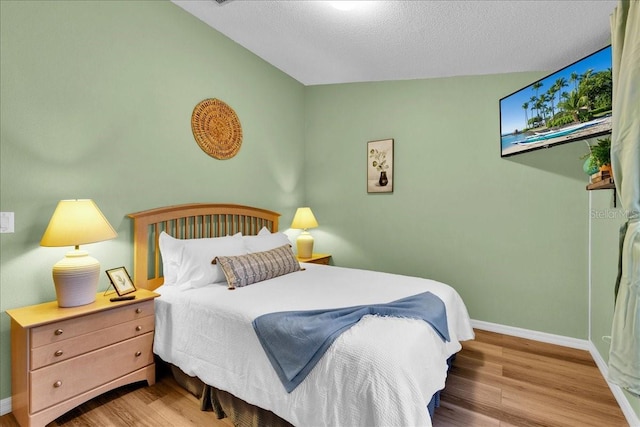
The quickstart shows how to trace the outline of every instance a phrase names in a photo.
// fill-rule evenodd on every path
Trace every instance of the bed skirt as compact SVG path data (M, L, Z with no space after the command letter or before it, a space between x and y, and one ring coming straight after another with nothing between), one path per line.
M204 411L211 410L215 412L218 419L228 418L235 427L295 427L272 412L248 403L227 392L206 384L198 378L189 376L176 366L165 362L157 357L157 366L167 366L172 376L180 386L199 399L200 403L200 409ZM428 411L432 419L436 409L440 403L440 390L433 395L428 405ZM447 361L450 370L455 357L455 353Z
M178 367L162 361L161 363L169 366L171 374L178 384L200 400L200 409L204 411L211 410L215 412L218 419L227 418L237 427L293 427L293 425L279 417L272 412L248 403L238 398L227 392L208 385L196 377L192 377L186 374Z

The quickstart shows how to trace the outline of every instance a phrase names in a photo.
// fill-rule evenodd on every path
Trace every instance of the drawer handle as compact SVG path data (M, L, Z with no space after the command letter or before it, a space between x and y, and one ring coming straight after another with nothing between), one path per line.
M55 330L54 334L57 336L61 335L62 333L63 335L63 331L62 329L58 329L56 330Z
M136 357L139 357L143 354L139 351L137 351L135 354Z
M142 326L138 325L140 326L136 326L135 330L139 332L140 331L143 329Z
M138 314L142 313L142 309L141 308L137 308L135 312Z
M62 386L62 382L59 380L57 381L53 384L53 386L54 388L58 388Z
M63 355L63 351L62 350L58 350L53 354L58 357Z

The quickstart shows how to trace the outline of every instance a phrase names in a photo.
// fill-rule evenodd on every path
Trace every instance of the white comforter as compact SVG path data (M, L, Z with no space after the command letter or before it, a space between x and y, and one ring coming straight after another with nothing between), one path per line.
M305 270L230 291L222 283L201 288L182 290L175 286L158 288L161 297L156 299L156 325L154 352L164 360L178 366L186 373L255 405L271 411L297 426L431 426L427 406L433 394L444 387L447 368L446 359L461 348L459 341L473 339L474 335L466 308L457 292L449 286L432 280L361 270L303 263ZM286 392L263 350L252 327L251 320L263 314L280 311L346 307L357 305L388 302L429 290L442 299L447 309L450 342L444 343L427 322L413 319L367 316L337 339L304 381L290 393Z

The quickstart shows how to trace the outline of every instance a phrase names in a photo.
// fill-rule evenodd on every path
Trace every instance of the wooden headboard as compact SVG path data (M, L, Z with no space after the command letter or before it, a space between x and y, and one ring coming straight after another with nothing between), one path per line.
M158 244L158 237L162 231L176 238L187 239L227 236L240 232L244 235L255 235L265 226L272 232L278 231L278 221L280 214L272 211L246 206L231 204L185 204L158 208L127 215L133 219L133 235L134 269L133 280L136 287L153 290L163 284L161 257Z

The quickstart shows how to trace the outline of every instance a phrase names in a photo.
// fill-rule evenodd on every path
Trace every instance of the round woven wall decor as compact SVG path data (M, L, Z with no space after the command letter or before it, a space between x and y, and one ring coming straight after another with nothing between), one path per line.
M191 121L192 131L195 139L202 150L211 156L218 159L229 159L236 155L240 148L242 143L242 130L240 122L234 110L224 102L214 98L204 100L197 104L193 111Z

